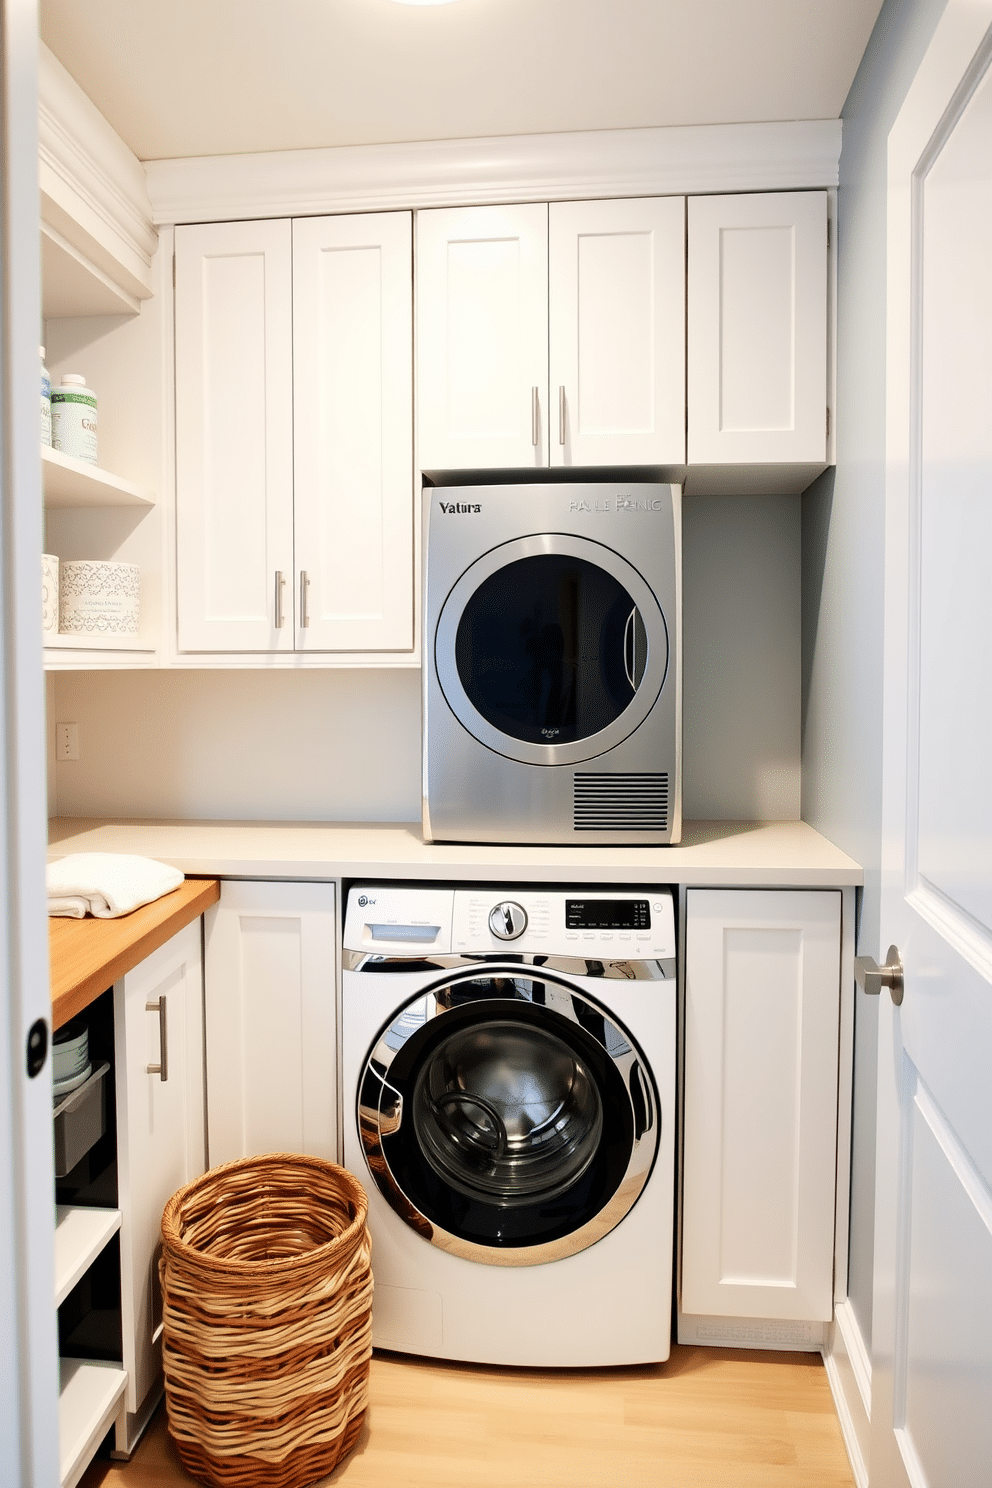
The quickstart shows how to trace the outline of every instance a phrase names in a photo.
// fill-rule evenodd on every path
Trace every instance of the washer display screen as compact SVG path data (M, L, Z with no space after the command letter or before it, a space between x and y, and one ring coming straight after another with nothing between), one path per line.
M567 929L627 929L650 930L650 909L648 900L606 900L602 899L590 900L565 899L565 923Z

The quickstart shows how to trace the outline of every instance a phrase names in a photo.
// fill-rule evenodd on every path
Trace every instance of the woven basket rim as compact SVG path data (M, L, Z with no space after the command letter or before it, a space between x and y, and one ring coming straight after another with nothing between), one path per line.
M197 1265L238 1274L259 1276L262 1272L296 1271L302 1266L316 1263L352 1246L366 1225L368 1204L367 1195L361 1183L350 1171L328 1160L296 1153L269 1153L237 1159L212 1167L176 1192L165 1205L161 1226L162 1247L176 1255L194 1258ZM339 1183L356 1210L354 1218L339 1235L301 1254L263 1259L245 1259L213 1254L191 1244L180 1234L178 1220L185 1202L205 1188L222 1183L226 1176L249 1169L259 1171L261 1178L265 1171L278 1168L296 1168L301 1175L316 1170Z

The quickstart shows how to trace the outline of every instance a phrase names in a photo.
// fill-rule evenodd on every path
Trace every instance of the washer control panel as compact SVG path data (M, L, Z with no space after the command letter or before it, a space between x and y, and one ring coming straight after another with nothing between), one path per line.
M490 953L503 948L522 953L542 953L598 959L670 959L675 957L674 899L670 888L609 891L563 890L502 892L485 889L455 890L452 920L452 951L463 954Z
M675 958L675 924L673 891L668 887L589 891L583 888L525 891L509 886L485 886L472 889L361 885L349 890L343 939L345 949L397 957L437 954L541 954L615 960L669 960Z

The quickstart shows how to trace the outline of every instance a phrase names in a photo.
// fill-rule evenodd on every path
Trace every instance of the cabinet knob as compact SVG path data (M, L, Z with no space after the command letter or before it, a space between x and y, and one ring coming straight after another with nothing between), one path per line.
M896 946L890 945L885 963L879 966L871 956L857 956L854 963L856 983L869 995L879 995L883 986L888 988L893 1004L899 1007L902 1003L904 994L904 970L900 953Z

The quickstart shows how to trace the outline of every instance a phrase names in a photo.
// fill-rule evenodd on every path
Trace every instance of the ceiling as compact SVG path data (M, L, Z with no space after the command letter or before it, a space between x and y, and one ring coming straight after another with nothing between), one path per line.
M435 8L372 0L110 0L40 0L41 36L140 160L357 144L668 125L837 118L840 113L882 0L461 0Z

